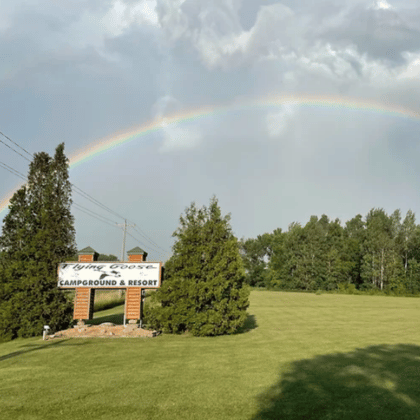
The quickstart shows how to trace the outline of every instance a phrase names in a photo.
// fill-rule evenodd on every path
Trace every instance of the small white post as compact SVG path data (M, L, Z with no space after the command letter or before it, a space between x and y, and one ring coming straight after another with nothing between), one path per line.
M48 331L51 328L47 325L44 325L43 336L43 340L46 340L46 338Z

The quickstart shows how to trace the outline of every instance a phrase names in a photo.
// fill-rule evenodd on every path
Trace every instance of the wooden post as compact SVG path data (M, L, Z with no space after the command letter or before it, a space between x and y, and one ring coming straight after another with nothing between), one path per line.
M140 319L141 311L141 292L142 288L138 287L130 287L126 289L126 303L125 308L126 314L126 320L130 321L136 321Z
M74 301L74 308L73 319L81 321L87 319L92 319L93 315L94 297L94 289L88 288L76 288L76 291Z
M129 321L136 321L141 319L142 287L130 287L126 289L125 317ZM139 247L136 247L127 252L129 262L144 262L147 256L147 253Z
M76 288L75 292L74 305L73 319L76 320L82 321L86 319L92 319L93 315L95 290L91 288ZM93 262L97 260L98 254L95 250L90 247L86 247L78 253L78 262Z

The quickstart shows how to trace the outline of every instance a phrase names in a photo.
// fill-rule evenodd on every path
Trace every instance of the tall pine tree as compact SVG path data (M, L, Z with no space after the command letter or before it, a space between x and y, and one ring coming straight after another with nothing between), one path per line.
M246 318L246 310L249 304L249 291L244 282L245 274L237 240L231 231L229 214L223 218L217 200L214 196L208 208L197 209L194 203L186 209L185 216L180 216L180 227L172 234L177 240L173 247L174 254L165 265L165 281L153 297L155 304L146 309L146 318L149 325L163 331L176 333L188 330L195 336L212 336L232 333L242 326Z
M68 173L68 160L64 153L64 143L56 148L54 158L43 152L36 154L30 165L27 184L16 192L10 202L8 215L4 218L0 247L3 251L0 278L0 335L4 339L19 337L26 337L41 334L43 325L47 324L54 330L68 326L71 321L72 305L57 287L57 268L58 264L76 253L74 221L70 211L71 199L71 186Z

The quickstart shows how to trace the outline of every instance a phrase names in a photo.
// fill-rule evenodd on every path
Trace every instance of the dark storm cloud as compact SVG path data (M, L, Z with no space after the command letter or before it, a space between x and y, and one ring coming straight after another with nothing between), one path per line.
M70 149L83 147L83 141L104 136L110 132L136 124L151 117L150 110L156 99L156 94L159 90L159 76L161 69L161 54L157 46L156 35L153 31L133 25L129 30L116 37L105 37L102 48L91 45L79 47L58 41L56 46L48 45L32 36L32 31L27 29L21 32L9 29L3 38L8 42L0 43L0 55L7 58L7 63L3 62L5 77L0 82L0 91L9 101L0 103L0 114L9 115L13 108L23 121L32 123L33 132L38 133L32 140L56 142L58 138L72 143ZM8 123L16 125L13 120L3 121L3 128L6 132L19 134L19 129L9 127ZM38 24L46 31L42 38L46 38L54 36L53 30L44 24Z
M356 45L360 53L366 53L371 57L375 59L383 59L393 62L401 63L403 60L402 53L406 51L416 51L420 50L420 31L416 28L408 24L405 20L397 11L386 9L367 9L359 5L351 9L344 15L338 16L335 21L334 16L327 25L311 31L322 40L341 47L352 44Z
M140 125L154 117L220 104L241 103L246 98L261 98L282 93L354 98L355 102L372 100L381 104L418 110L420 87L420 9L416 2L347 0L343 1L204 0L46 1L19 2L5 0L0 7L0 129L32 151L47 150L50 154L59 141L66 141L66 152L72 152L113 133ZM175 229L179 213L193 200L206 205L213 192L219 197L224 211L232 211L232 222L238 236L252 236L297 221L304 223L309 215L326 213L331 217L350 218L373 207L419 207L420 203L410 191L418 188L415 141L419 125L414 121L410 127L396 123L400 119L363 110L353 112L331 105L322 109L291 104L226 112L162 127L151 135L140 137L93 159L72 171L72 180L108 206L130 218L143 217L148 229ZM112 234L78 213L78 243L95 247L100 251L119 253L120 233ZM1 149L2 156L26 174L26 162ZM11 176L6 173L2 193L9 191Z

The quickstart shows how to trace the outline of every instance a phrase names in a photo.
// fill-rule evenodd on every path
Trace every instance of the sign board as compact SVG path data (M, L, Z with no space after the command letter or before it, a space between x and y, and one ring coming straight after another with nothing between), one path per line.
M60 263L58 270L58 288L78 288L82 287L95 288L125 288L129 287L156 288L160 287L161 279L161 272L162 262L125 263L121 262L109 263L96 262L90 263L69 263Z

